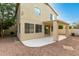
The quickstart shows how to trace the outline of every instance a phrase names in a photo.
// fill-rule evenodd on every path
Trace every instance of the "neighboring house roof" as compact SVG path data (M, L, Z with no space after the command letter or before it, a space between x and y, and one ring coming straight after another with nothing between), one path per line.
M52 10L53 11L54 11L57 16L58 16L57 12L47 3L43 3L49 6Z
M61 23L63 23L68 25L70 24L62 20L57 19L59 20L53 20Z

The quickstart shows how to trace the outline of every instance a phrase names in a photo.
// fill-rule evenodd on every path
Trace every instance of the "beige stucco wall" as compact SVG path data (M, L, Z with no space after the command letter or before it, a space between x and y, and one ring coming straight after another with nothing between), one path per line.
M45 4L37 3L39 4L33 3L35 4L31 3L25 3L27 4L21 3L20 6L20 20L19 24L20 22L20 27L21 31L19 35L20 35L20 40L26 40L36 38L44 37L44 26L43 21L50 21L49 16L48 18L49 14L49 13L53 13L51 14L54 15L56 17L57 16L53 10L52 12L52 9L48 6ZM25 30L24 26L25 27L24 23L28 23L37 24L41 24L42 26L42 33L35 33L35 30L34 33L26 33L24 32ZM40 16L36 16L34 12L34 8L37 7L41 9L41 15Z
M67 25L69 28L69 25L61 22L58 22L58 26L61 25L63 25L63 29L58 29L58 34L61 35L66 35L66 33L67 27L66 29Z
M16 23L17 27L16 25L17 31L17 36L19 40L20 38L21 33L19 31L20 29L19 30L20 18L20 6L18 7L17 18ZM21 26L20 25L20 27L21 27Z
M66 29L58 29L58 31L59 35L63 35L66 34Z
M74 34L79 36L79 29L69 29L69 32L68 32L70 36L71 34L72 33L76 33ZM66 29L61 30L63 29L59 29L58 32L60 34L66 34L67 33L66 30ZM68 34L67 34L67 35L68 35Z
M58 29L58 32L61 36L61 34L66 34L66 27L63 23L63 29Z

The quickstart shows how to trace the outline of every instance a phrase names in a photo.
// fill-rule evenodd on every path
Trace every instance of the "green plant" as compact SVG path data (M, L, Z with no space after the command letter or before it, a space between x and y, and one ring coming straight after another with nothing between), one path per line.
M72 26L69 26L69 29L72 29Z
M59 25L58 28L59 29L63 29L63 25Z
M16 34L14 32L10 32L11 36L12 35Z
M3 30L10 29L8 28L15 24L16 14L16 4L14 3L0 3L0 28L1 36L3 36L4 32L3 34Z

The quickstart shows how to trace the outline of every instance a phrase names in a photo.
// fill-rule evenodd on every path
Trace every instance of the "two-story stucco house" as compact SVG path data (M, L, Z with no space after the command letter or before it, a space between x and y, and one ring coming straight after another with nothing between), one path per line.
M17 34L18 38L22 41L33 39L45 37L49 36L53 36L55 40L58 38L58 24L62 23L63 24L64 24L68 26L68 23L58 20L57 19L58 14L57 14L53 8L51 8L51 6L47 3L21 3L19 7L19 9L18 14L20 18L18 18L17 23L18 27L18 31Z

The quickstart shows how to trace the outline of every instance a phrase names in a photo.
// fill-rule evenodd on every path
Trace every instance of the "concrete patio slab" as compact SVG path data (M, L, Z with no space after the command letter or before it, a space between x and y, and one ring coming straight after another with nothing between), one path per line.
M47 45L55 42L53 39L53 37L46 37L42 38L34 39L23 41L22 42L25 46L32 47L39 47Z
M22 42L25 46L32 47L39 47L44 46L55 42L57 41L54 41L53 37L49 36L49 37L40 38L36 39L34 39L23 41ZM65 35L64 35L59 35L59 41L60 41L67 38L66 37Z

